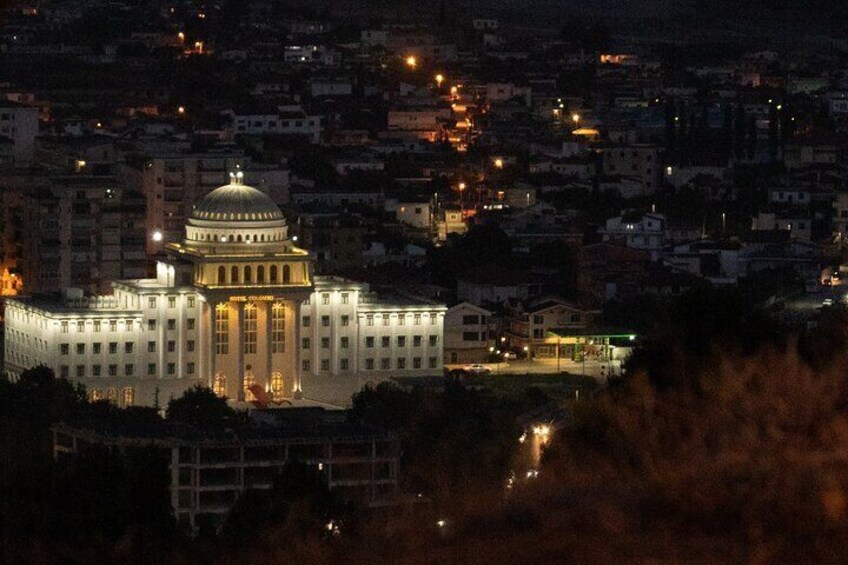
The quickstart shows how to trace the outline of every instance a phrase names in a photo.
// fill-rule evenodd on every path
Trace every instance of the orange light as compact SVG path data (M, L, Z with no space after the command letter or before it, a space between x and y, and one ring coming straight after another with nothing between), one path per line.
M179 40L182 42L185 40L185 36L184 32L179 32L177 35Z
M186 110L185 107L181 106L179 106L177 110L178 114L182 115L185 114Z
M502 169L504 165L504 163L503 159L499 158L496 158L494 161L494 166L499 169Z
M458 186L458 188L461 192L462 191L466 188L466 183L462 182L460 182Z
M445 79L443 75L442 74L438 74L435 76L435 80L438 86L441 86Z
M417 67L418 62L416 57L412 55L406 57L405 62L408 67L413 69Z

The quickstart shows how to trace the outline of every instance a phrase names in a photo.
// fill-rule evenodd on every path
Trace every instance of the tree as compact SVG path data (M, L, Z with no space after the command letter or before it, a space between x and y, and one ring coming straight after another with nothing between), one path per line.
M202 428L220 428L234 425L237 421L237 412L229 407L225 399L217 396L210 388L198 385L188 390L180 397L169 401L166 411L166 418L171 421L193 425Z

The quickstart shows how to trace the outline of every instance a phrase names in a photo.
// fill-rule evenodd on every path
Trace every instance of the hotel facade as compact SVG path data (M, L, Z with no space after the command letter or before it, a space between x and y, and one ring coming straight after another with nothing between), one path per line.
M84 296L80 289L68 289L63 295L9 299L6 306L5 371L13 380L29 367L46 364L59 376L85 385L91 399L107 399L120 405L163 405L192 386L203 385L232 400L252 401L258 385L277 401L302 397L342 405L364 384L394 377L441 374L445 305L411 297L376 295L366 284L330 277L313 276L313 256L293 243L284 216L269 195L244 184L240 172L228 184L209 193L194 206L182 243L168 244L156 267L156 278L114 281L112 295Z

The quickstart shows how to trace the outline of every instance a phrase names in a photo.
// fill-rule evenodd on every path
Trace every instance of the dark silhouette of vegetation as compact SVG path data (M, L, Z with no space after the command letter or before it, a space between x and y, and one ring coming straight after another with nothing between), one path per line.
M170 421L192 425L202 429L212 428L219 429L236 424L239 420L237 412L230 407L225 399L216 395L211 389L198 385L186 391L181 397L169 401L166 411L166 418Z

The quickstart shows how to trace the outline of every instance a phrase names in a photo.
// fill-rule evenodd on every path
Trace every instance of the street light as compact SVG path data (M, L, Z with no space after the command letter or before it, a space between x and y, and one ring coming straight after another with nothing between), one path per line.
M163 239L163 234L161 230L155 229L157 230L154 230L151 236L152 240L157 243L162 241Z
M412 55L410 55L406 57L405 62L407 66L411 69L415 69L417 66L418 62L416 57Z
M435 79L437 86L441 87L441 86L445 79L444 75L440 74L435 74Z
M579 123L580 119L581 119L579 114L576 113L572 115L572 119L575 124Z
M504 165L504 163L503 159L499 158L496 158L494 161L494 166L499 169L502 169Z

